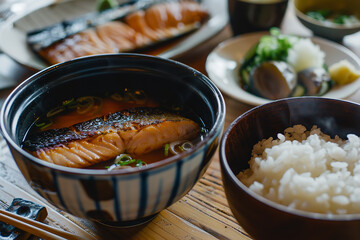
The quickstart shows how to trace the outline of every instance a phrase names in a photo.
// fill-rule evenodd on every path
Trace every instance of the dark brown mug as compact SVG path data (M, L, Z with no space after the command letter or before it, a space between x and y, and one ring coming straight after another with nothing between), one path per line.
M264 31L269 29L272 27L279 27L282 21L286 11L288 0L228 0L228 10L230 21L231 27L234 35L239 35L245 33L259 31Z

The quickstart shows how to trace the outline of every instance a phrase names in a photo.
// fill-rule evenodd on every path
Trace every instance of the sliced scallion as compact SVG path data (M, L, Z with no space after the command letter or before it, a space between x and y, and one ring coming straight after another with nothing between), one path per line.
M164 155L167 156L169 155L169 150L170 144L165 144L164 149Z
M131 157L130 155L126 154L119 154L121 155L117 156L114 163L117 165L124 166L134 163L136 160Z
M145 163L147 162L145 162L141 160L137 160L136 163L136 167L140 167L140 168L148 164Z
M49 117L51 117L58 114L59 113L64 111L65 109L65 107L61 106L57 106L59 107L56 107L49 111L46 116Z
M35 126L39 128L41 129L39 130L42 130L48 127L54 123L49 119L47 118L43 119L41 118L37 118L35 122Z
M187 151L193 148L193 144L189 141L187 141L183 143L180 147L182 150L183 151Z
M175 154L173 155L180 154L182 152L190 150L193 146L193 144L189 141L179 140L181 141L177 141L170 143L169 149L171 153Z

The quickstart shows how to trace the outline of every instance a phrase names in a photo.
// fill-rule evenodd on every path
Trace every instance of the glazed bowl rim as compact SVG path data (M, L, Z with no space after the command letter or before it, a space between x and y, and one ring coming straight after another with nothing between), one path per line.
M352 30L357 31L355 30L360 29L360 22L349 25L338 24L334 23L330 23L326 24L318 20L316 20L308 16L299 9L298 8L295 3L295 0L291 0L292 4L296 13L296 16L301 19L318 27L334 30Z
M360 220L360 213L352 214L331 214L317 213L301 210L295 209L291 209L288 207L270 200L252 191L244 184L240 181L230 167L225 152L225 150L229 136L232 131L243 119L249 115L275 104L275 105L287 102L297 101L299 100L306 99L319 101L334 102L356 105L360 108L360 104L349 100L330 98L311 96L307 96L303 97L298 97L286 98L278 100L273 101L253 108L247 111L236 118L225 130L220 142L219 149L220 163L222 169L230 180L236 187L236 191L243 191L247 195L259 202L267 207L272 208L284 213L292 215L310 219L314 219L324 221L341 221Z
M8 96L5 100L1 108L0 115L0 122L1 132L8 145L9 144L18 152L34 163L50 169L62 172L67 174L84 175L108 176L136 174L160 168L186 158L190 157L205 146L209 140L210 140L220 132L221 132L224 124L226 107L223 97L219 89L210 81L208 77L195 69L180 62L171 59L167 59L160 57L143 54L133 53L120 53L116 54L104 54L82 57L50 66L36 73L29 77L17 86ZM193 149L157 162L152 163L142 168L126 168L109 171L106 169L87 169L66 167L46 162L35 157L20 147L11 137L5 125L7 114L13 100L21 90L25 88L32 83L33 79L38 79L49 72L54 70L58 71L67 66L73 64L90 59L117 58L129 58L127 57L153 60L162 62L173 65L177 68L183 68L185 71L192 72L198 76L202 77L202 81L213 94L218 106L218 113L215 112L214 123L202 140L193 147Z

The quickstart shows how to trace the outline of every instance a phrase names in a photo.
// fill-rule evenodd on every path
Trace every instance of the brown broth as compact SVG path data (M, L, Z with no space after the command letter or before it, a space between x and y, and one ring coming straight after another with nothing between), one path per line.
M74 99L65 101L59 106L48 112L55 112L54 116L38 118L43 120L45 119L51 123L48 127L40 127L41 131L45 131L51 129L55 129L66 128L75 124L87 121L95 118L114 113L127 109L138 107L159 107L158 103L152 99L148 99L136 102L133 100L127 100L127 101L116 99L109 97L89 97L97 100L96 103L90 108L85 111L79 111L78 99L74 100ZM149 164L162 160L175 155L170 151L165 155L164 147L148 153L140 155L131 155L132 159L140 160L148 164ZM114 158L100 163L95 164L85 168L90 169L105 169L114 164ZM36 121L29 132L39 132L39 127L36 127ZM69 105L63 105L67 102L77 103L73 105L76 106L70 108ZM57 113L57 109L66 106L66 110ZM133 163L126 166L135 167L137 163Z

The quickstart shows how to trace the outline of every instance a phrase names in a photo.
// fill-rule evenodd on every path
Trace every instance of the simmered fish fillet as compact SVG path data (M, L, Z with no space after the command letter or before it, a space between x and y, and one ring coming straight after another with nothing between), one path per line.
M43 160L60 165L71 167L85 167L114 158L124 152L138 155L150 152L164 146L164 144L178 140L186 140L194 138L200 131L199 125L195 122L179 115L167 112L157 108L134 108L94 119L81 123L76 124L68 128L57 129L53 129L32 135L23 143L23 147L29 151L35 156Z

